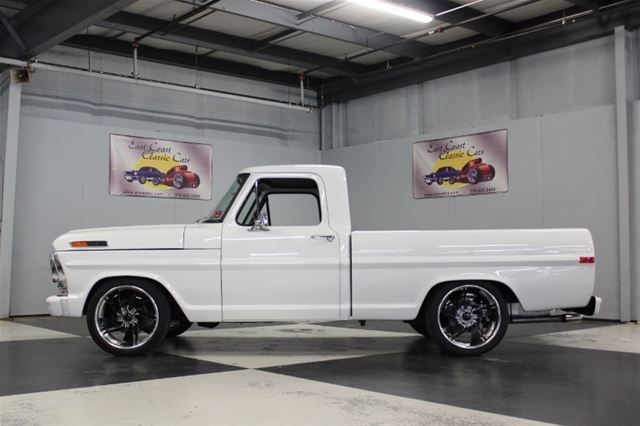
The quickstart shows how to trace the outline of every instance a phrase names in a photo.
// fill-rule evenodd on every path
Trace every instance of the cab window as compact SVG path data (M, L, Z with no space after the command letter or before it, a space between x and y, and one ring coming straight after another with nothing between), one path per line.
M317 184L314 180L301 178L268 178L258 180L257 187L259 196L256 204L256 189L255 185L244 201L237 217L237 224L244 226L252 226L256 217L266 215L268 226L315 226L321 223L321 214L319 192Z

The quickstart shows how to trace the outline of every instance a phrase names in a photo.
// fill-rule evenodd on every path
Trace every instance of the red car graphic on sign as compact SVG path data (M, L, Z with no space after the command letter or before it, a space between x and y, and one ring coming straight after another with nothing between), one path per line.
M167 171L164 184L170 186L172 186L177 189L190 188L197 188L200 183L200 178L196 173L189 171L186 165L178 165L180 166L175 166Z
M474 184L485 181L491 181L495 176L495 168L489 164L483 163L481 157L468 162L461 170L458 182Z

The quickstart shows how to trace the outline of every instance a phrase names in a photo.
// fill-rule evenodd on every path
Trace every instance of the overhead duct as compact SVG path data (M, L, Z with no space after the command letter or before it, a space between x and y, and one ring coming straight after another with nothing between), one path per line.
M200 88L174 83L129 76L113 73L83 69L63 65L53 64L35 61L23 61L4 57L0 57L0 64L3 64L20 67L26 69L37 69L60 72L69 74L120 82L143 86L158 88L183 92L199 95L229 99L257 104L299 111L312 112L315 107L308 105L298 105L279 100L257 97L242 95L226 92Z

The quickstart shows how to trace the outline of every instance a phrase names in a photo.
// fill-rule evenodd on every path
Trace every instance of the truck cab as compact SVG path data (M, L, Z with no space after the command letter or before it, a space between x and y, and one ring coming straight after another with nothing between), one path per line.
M225 196L222 203L202 223L187 226L185 245L202 245L205 240L220 232L222 282L235 283L228 286L222 285L222 316L229 321L300 320L331 320L346 319L349 315L349 246L351 227L345 174L342 168L330 166L272 166L247 169L240 174L231 189L234 194ZM213 222L221 224L221 228L207 230Z

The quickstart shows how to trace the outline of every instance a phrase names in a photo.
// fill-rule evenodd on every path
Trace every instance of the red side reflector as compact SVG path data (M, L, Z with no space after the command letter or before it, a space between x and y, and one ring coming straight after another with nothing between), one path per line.
M595 257L591 256L593 257L580 257L579 259L579 263L584 264L588 264L586 263L593 264L595 263Z

